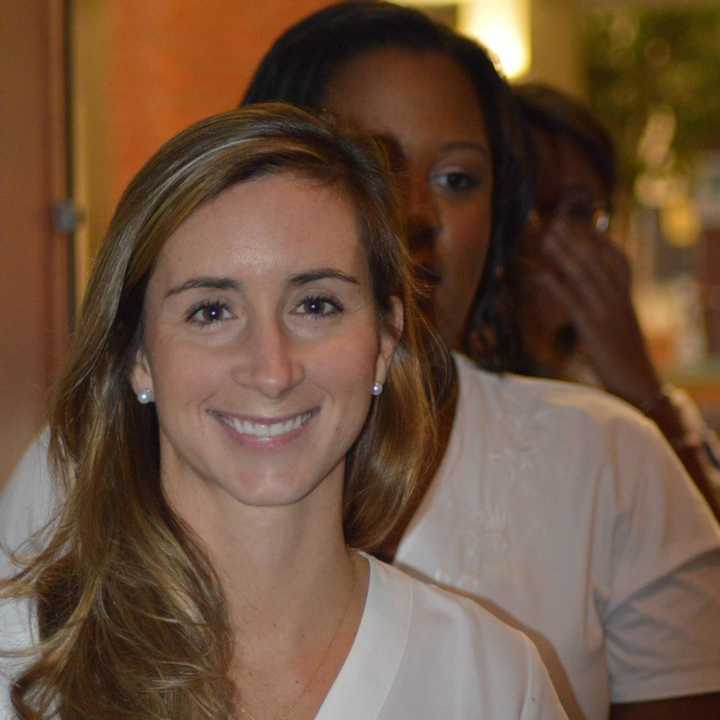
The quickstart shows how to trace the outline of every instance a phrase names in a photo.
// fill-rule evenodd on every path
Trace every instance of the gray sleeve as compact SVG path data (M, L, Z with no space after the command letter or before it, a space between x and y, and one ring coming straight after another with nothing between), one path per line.
M37 531L45 526L50 519L57 504L57 493L48 468L48 431L44 430L29 447L11 475L0 496L0 545L3 551L16 550Z

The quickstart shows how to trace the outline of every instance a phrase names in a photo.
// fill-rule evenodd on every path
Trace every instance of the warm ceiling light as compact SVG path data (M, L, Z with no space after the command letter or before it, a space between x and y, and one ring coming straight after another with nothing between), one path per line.
M490 51L503 73L510 79L514 79L526 73L530 66L530 0L454 0L394 0L397 4L414 6L420 8L456 8L458 21L457 28L460 32L477 40Z
M458 4L458 27L459 31L478 40L494 55L502 71L508 78L513 79L523 75L528 71L530 64L529 19L529 0L471 0Z

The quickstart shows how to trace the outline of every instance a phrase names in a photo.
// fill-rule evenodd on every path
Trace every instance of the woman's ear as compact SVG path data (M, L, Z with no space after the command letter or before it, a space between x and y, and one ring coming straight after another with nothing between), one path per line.
M130 374L130 381L133 389L136 395L142 391L149 391L153 393L153 385L152 376L146 354L144 349L141 345L136 351L133 365Z
M380 344L374 382L384 384L387 376L391 361L404 327L404 308L401 299L393 295L390 299L390 309L381 324L380 335Z

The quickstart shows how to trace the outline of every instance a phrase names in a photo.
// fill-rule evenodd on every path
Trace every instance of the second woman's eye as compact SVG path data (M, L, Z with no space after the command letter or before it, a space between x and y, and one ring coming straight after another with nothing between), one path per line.
M330 297L322 296L311 296L303 299L296 307L294 313L300 315L304 315L315 318L322 318L337 314L343 311L343 307L340 302Z
M433 175L433 182L444 190L453 193L461 193L469 191L475 188L480 184L478 179L474 176L464 171L457 170L457 171L440 172Z
M220 301L206 301L191 308L187 316L187 320L199 326L207 326L215 324L233 317L233 316L227 304Z

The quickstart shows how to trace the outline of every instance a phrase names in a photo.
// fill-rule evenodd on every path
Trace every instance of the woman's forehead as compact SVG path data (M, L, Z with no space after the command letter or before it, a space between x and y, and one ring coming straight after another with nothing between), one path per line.
M358 252L363 252L355 207L337 187L288 173L263 177L231 186L214 198L198 207L166 241L160 253L156 267L161 276L168 275L173 278L191 272L195 274L216 274L234 270L249 273L262 273L270 271L290 271L295 267L315 265L322 260L341 265L355 263Z
M361 129L375 134L395 137L403 147L454 140L487 140L484 114L472 82L462 67L447 54L436 51L421 51L398 48L383 48L360 55L342 67L330 81L325 100L330 110Z

